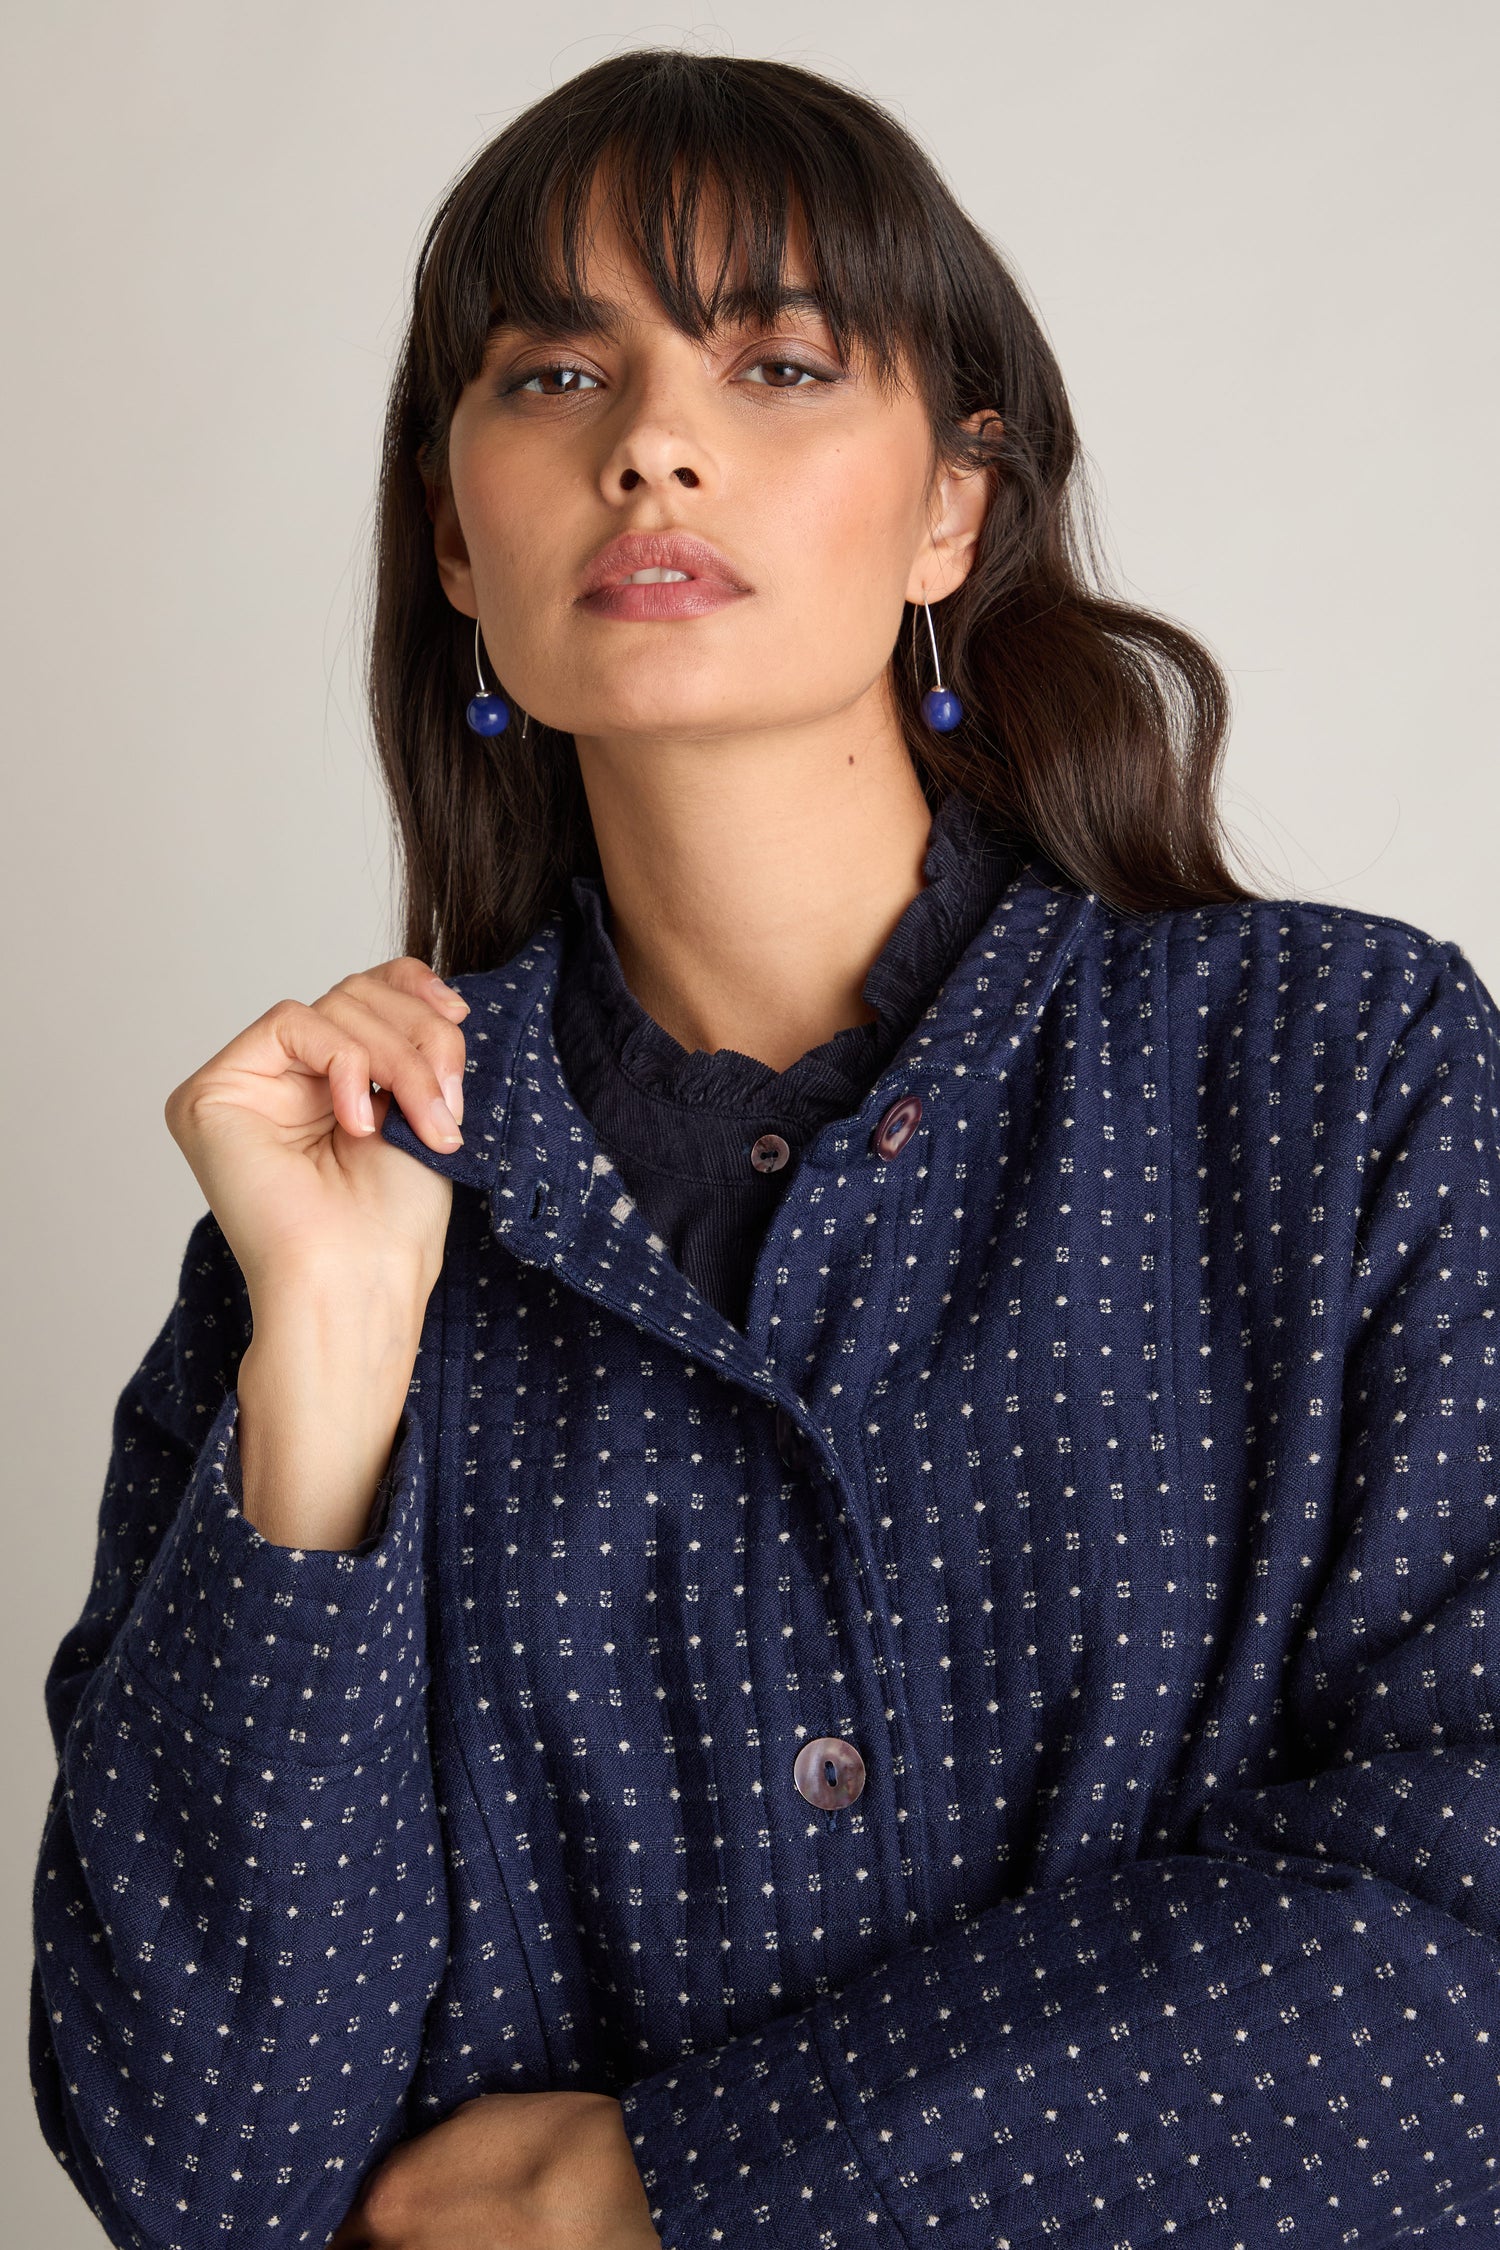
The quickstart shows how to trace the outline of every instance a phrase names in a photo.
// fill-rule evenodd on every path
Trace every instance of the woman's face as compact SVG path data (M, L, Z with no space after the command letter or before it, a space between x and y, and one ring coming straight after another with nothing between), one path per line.
M841 366L817 307L787 307L768 328L736 323L698 344L675 328L608 221L591 236L583 283L618 306L617 331L541 340L511 326L492 335L481 374L461 394L451 422L448 489L430 496L441 581L457 610L480 619L490 684L542 721L581 738L727 735L817 722L866 700L884 705L886 672L905 600L938 600L966 575L988 494L982 476L933 475L929 420L913 388L888 396L857 366ZM643 614L680 599L659 587L630 597L586 597L584 578L600 549L621 533L687 532L717 547L737 584L726 600L699 591L678 614ZM808 270L793 250L783 279L802 287Z

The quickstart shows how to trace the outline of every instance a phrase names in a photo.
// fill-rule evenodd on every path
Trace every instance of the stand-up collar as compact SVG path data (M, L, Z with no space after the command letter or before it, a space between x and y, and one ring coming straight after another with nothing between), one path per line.
M565 946L565 913L561 909L548 916L509 962L449 980L471 1006L462 1026L467 1046L462 1147L451 1153L434 1150L416 1135L393 1100L381 1129L382 1137L449 1177L488 1196L493 1230L532 1263L552 1264L573 1240L592 1180L603 1172L619 1177L567 1083L551 1023ZM1038 1016L1097 899L1076 889L1045 862L1024 861L999 896L994 913L962 954L931 1002L850 1115L824 1126L802 1154L803 1167L838 1161L900 1095L917 1092L934 1116L953 1080L1001 1080Z
M997 837L967 798L954 790L934 812L923 862L924 885L909 902L868 970L861 992L875 1019L845 1026L780 1070L733 1048L688 1051L645 1010L627 983L616 947L607 890L598 874L575 875L553 1026L571 1083L591 1117L599 1117L601 1099L611 1116L640 1096L724 1121L731 1166L743 1165L737 1122L748 1118L806 1130L853 1108L911 1028L945 972L993 910L1004 881L1015 872L1018 856ZM700 1133L693 1160L701 1164L709 1154Z

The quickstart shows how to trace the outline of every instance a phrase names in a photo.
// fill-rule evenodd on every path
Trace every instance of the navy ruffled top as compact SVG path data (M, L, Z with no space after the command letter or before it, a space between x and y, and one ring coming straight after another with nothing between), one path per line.
M578 874L572 880L563 965L554 1008L554 1032L569 1087L633 1196L689 1280L729 1319L741 1327L760 1241L803 1148L827 1121L851 1113L922 1016L947 974L986 922L1018 862L968 798L951 792L935 812L923 869L925 884L908 905L866 976L862 991L877 1020L848 1025L780 1071L733 1048L687 1050L649 1015L630 990L613 942L610 908L602 877ZM787 1142L790 1160L776 1171L759 1171L750 1159L752 1144L769 1132Z

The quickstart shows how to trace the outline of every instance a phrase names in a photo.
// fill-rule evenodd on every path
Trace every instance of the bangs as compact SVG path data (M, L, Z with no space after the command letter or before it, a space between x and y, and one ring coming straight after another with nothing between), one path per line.
M769 325L790 305L814 301L843 360L859 359L888 392L902 383L902 358L931 406L944 383L951 326L940 247L930 240L930 208L918 176L926 162L907 137L875 116L852 127L849 107L830 102L824 81L777 65L763 78L752 62L725 66L663 50L643 79L639 54L623 70L606 61L539 104L486 151L439 210L422 257L416 297L430 424L434 435L461 390L479 374L488 337L504 323L552 338L609 328L607 309L582 285L591 217L611 216L675 327L698 341L741 319ZM719 246L714 271L699 270L700 229ZM793 284L786 270L791 245L804 269Z

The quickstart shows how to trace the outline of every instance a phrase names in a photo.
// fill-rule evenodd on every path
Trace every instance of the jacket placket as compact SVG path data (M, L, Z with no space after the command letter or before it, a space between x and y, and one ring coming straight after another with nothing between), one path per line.
M568 1090L549 1026L557 963L556 937L543 932L529 979L516 976L517 1005L475 1023L467 1148L451 1159L424 1148L393 1114L385 1136L483 1190L491 1233L513 1255L576 1294L582 1310L599 1307L753 1399L766 1420L762 1456L798 1481L800 1502L823 1519L831 1552L845 1559L832 1600L841 1610L842 1675L825 1708L860 1713L860 1753L881 1784L863 1810L862 1873L884 1929L899 1917L910 1934L932 1926L929 1860L938 1816L924 1811L892 1589L884 1573L863 1426L868 1388L884 1372L880 1341L910 1239L906 1222L917 1165L945 1166L974 1117L995 1115L994 1084L1007 1073L1063 967L1088 905L1030 885L1011 890L998 922L973 945L939 999L852 1115L829 1124L811 1143L771 1220L757 1258L743 1331L727 1320L684 1277L631 1197ZM528 1845L521 1861L489 1811L498 1858L512 1869L512 1904L523 1932L535 1918L535 1894L557 1829L543 1778L534 1770L511 1782ZM877 1151L880 1122L915 1093L925 1120L894 1155ZM572 1955L550 1926L539 1941L551 1975ZM831 1195L841 1199L834 1250L822 1245L820 1210ZM813 1809L790 1795L778 1818L805 1825ZM830 1831L849 1822L843 1813L823 1816ZM554 1887L566 1871L550 1864Z

